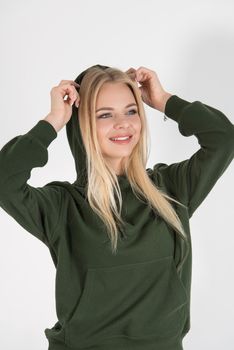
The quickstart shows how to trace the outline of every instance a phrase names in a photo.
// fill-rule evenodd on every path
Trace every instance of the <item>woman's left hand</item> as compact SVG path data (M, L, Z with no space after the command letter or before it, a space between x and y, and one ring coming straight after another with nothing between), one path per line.
M167 100L172 94L166 92L162 86L157 75L155 71L148 69L144 67L139 67L137 70L133 68L128 69L126 72L130 77L134 81L142 86L138 86L141 92L141 96L143 101L144 102L151 107L163 112L165 111L165 105Z

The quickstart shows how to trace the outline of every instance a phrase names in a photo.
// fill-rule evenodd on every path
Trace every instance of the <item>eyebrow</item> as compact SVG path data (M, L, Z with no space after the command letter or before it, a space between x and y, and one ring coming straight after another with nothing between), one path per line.
M101 110L115 110L113 108L109 107L104 107L97 109L96 112L100 111ZM126 105L125 109L126 108L127 108L131 106L137 106L137 104L136 103L133 103Z

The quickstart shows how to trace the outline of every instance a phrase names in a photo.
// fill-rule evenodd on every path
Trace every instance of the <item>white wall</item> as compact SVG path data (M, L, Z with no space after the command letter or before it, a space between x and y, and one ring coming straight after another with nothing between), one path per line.
M74 79L81 71L94 64L110 65L125 70L142 66L155 70L166 90L190 101L199 100L220 110L234 123L233 87L234 75L234 2L226 0L141 1L137 0L61 1L9 0L0 2L0 41L1 45L0 66L0 89L1 93L0 114L0 147L15 136L25 133L35 125L39 119L43 119L50 110L50 89L64 79ZM233 217L233 167L232 163L191 219L191 230L193 245L193 261L191 323L191 330L184 340L184 350L205 349L209 350L234 349L234 317L234 269L233 254L234 240ZM56 322L54 291L55 270L48 248L18 225L18 224L0 208L0 274L1 278L0 293L0 326L1 348L5 350L44 350L49 346L43 330ZM148 166L161 162L169 163L189 158L199 147L195 137L183 137L179 132L176 123L172 120L163 121L163 113L146 107L151 133L151 153ZM33 169L29 183L34 186L41 186L53 180L75 181L75 168L66 137L64 127L49 147L49 161L44 168Z

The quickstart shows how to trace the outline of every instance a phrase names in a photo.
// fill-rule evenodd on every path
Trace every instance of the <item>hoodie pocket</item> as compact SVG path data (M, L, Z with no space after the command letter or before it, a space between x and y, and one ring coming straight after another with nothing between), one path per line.
M125 337L139 339L152 336L165 337L176 335L183 327L185 320L185 305L188 301L187 293L183 285L177 272L173 256L143 262L119 266L100 268L89 268L87 272L83 293L73 314L66 324L65 339L67 345L74 348L78 346L91 346L110 338L119 337Z

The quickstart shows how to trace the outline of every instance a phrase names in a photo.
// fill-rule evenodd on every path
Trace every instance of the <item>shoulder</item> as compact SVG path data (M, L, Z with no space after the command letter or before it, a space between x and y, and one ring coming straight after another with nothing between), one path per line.
M148 175L155 185L159 187L167 187L168 177L167 179L167 174L168 164L164 163L158 163L154 165L153 168L149 168L146 170Z

